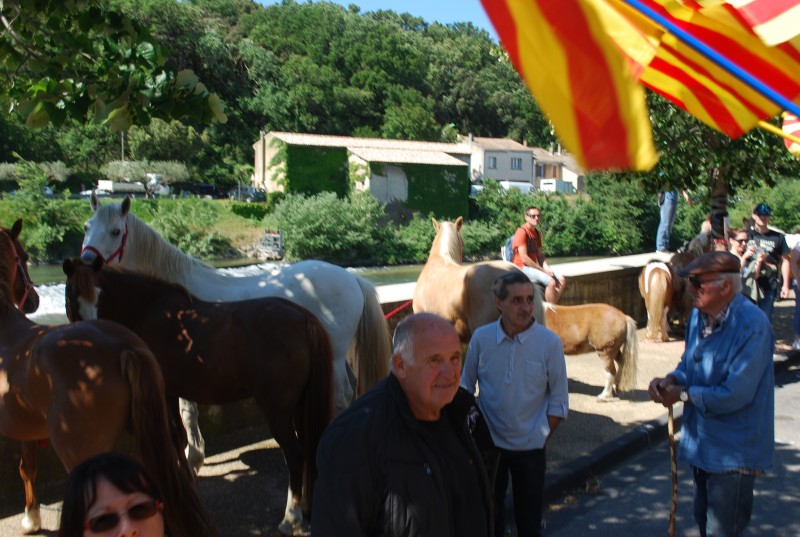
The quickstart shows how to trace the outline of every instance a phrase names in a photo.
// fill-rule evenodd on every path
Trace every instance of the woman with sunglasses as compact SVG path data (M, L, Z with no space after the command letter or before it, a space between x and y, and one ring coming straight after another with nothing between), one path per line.
M756 282L761 273L764 259L766 254L763 250L759 251L756 247L754 242L750 240L747 231L742 228L733 228L728 230L728 234L730 245L730 252L738 257L740 261L743 281L743 293L752 300L757 303L760 297L758 286Z
M140 537L160 537L185 534L178 528L167 528L164 511L171 507L162 503L161 494L151 473L130 456L117 453L103 453L86 460L74 468L69 476L62 509L61 523L57 537L127 536L136 535ZM178 516L171 520L179 520Z

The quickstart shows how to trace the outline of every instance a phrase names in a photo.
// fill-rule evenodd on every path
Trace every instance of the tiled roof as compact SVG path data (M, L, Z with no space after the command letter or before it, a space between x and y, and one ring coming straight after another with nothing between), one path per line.
M540 163L549 164L561 164L570 170L580 175L584 173L572 155L567 153L551 153L545 149L537 147L532 147L531 150L536 161Z
M473 142L477 145L485 150L502 151L528 151L532 149L511 139L505 138L496 138L474 137Z
M468 164L451 155L441 151L428 151L412 150L391 148L387 149L355 147L348 147L348 150L353 154L369 162L392 163L405 163L439 165L467 166Z
M352 150L356 148L383 149L396 149L408 151L428 151L467 155L471 152L467 144L459 144L436 142L427 142L355 137L294 133L273 131L268 133L289 144L322 147L344 147Z

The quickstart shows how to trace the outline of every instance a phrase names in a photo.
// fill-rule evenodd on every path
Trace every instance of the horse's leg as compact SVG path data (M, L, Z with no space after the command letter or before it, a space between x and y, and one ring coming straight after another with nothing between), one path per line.
M293 535L297 530L308 531L307 524L303 516L302 502L303 496L303 449L294 428L293 418L294 414L288 405L277 404L257 396L256 400L261 410L267 418L267 425L273 437L280 447L289 473L289 489L286 496L286 509L280 524L278 524L278 531L284 535ZM315 452L308 455L314 458ZM308 498L309 503L314 498Z
M37 453L38 441L26 441L21 442L22 452L19 469L20 475L23 481L25 494L25 513L21 523L24 533L34 533L41 529L41 519L39 505L35 493L35 483L37 471L37 463L36 459Z
M198 421L199 413L198 408L196 403L180 398L180 411L182 422L187 434L188 443L185 452L189 467L194 475L197 476L204 462L205 452L205 443L200 430Z
M606 401L615 400L615 386L617 371L614 360L612 356L613 353L606 350L597 350L598 356L605 365L606 376L605 385L603 391L598 396L598 401Z

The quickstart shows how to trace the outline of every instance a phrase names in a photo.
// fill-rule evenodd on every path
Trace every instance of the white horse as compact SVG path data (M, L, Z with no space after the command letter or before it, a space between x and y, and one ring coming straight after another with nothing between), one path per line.
M338 266L317 260L304 261L247 277L229 276L179 250L164 240L159 234L130 212L131 202L129 197L122 202L102 205L93 194L90 201L94 214L86 223L81 259L89 262L99 256L107 263L117 262L124 267L184 285L190 293L205 301L225 302L260 297L279 297L287 299L308 309L321 321L330 336L334 354L334 402L336 414L345 409L355 398L387 375L391 349L390 335L374 285ZM182 402L182 416L189 435L188 457L191 466L198 471L203 461L202 439L197 426L197 412Z

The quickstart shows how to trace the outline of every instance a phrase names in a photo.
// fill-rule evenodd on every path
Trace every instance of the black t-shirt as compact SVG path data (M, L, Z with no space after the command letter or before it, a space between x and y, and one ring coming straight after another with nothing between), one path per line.
M754 229L750 229L749 234L750 238L755 242L757 248L763 249L766 254L765 261L769 266L767 271L762 268L762 274L767 274L759 279L759 284L766 283L773 284L782 280L781 275L781 265L783 257L787 255L790 251L784 235L774 230L769 230L765 233L759 233Z

